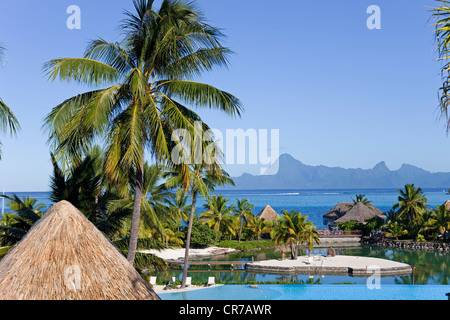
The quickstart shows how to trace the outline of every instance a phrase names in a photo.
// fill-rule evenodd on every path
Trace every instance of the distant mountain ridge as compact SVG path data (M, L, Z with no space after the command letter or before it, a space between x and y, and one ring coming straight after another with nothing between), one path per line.
M279 157L278 161L279 171L274 175L265 175L257 176L246 173L239 177L233 178L237 189L346 189L363 188L367 189L390 188L403 188L405 184L414 184L418 187L425 188L450 188L450 173L432 173L420 168L407 164L403 164L399 170L392 171L387 167L385 161L378 163L373 169L346 169L338 167L314 166L305 165L288 154L284 154Z

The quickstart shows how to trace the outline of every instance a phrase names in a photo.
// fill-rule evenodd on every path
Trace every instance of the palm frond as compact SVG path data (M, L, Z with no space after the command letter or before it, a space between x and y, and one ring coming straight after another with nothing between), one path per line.
M47 62L44 66L43 70L46 76L49 80L54 81L59 78L60 80L69 82L72 81L89 86L96 86L109 85L125 78L126 75L110 65L92 59L82 58L62 58L58 59L54 59Z

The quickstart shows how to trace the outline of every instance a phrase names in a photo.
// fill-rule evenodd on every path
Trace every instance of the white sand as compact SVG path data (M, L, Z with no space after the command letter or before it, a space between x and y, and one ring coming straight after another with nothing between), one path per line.
M398 270L401 272L412 270L408 264L398 262L385 259L356 256L346 256L338 255L334 257L329 256L320 258L317 260L310 260L309 257L305 256L300 257L296 260L287 259L283 260L274 260L256 261L251 263L250 267L259 267L263 268L265 267L282 270L289 271L290 269L299 271L303 270L310 270L316 268L322 268L330 270L336 269L337 270L342 268L345 269L351 268L356 272L363 272L366 270L372 270L379 269L383 272L394 272Z
M192 259L218 255L228 254L230 253L237 252L237 250L229 248L210 247L203 249L189 249L189 260L193 260ZM151 250L139 251L145 253L149 253L157 256L165 260L183 260L185 255L185 251L184 247L179 249L166 249L161 251L155 250Z

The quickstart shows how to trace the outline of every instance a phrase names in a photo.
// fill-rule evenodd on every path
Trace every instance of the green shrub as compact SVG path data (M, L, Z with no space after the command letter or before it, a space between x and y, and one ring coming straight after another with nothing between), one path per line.
M194 248L204 248L216 243L220 238L220 234L211 229L207 226L202 223L199 219L194 219L192 229L190 246Z

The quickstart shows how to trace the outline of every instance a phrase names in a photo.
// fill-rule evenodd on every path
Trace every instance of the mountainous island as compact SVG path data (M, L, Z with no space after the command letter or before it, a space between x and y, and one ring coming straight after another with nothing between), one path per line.
M246 173L239 177L233 178L236 185L236 189L251 189L255 190L262 189L353 189L357 188L372 189L395 188L403 188L405 184L414 184L418 187L425 188L442 188L446 190L450 187L450 173L433 173L412 165L404 164L397 171L392 171L386 166L385 162L381 162L371 169L346 169L338 167L314 166L305 165L288 154L283 154L278 158L279 171L274 175L263 175L257 176Z

